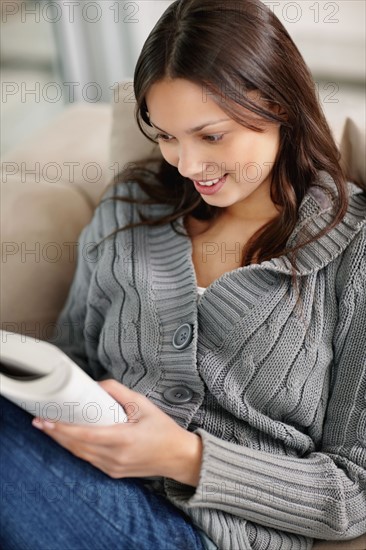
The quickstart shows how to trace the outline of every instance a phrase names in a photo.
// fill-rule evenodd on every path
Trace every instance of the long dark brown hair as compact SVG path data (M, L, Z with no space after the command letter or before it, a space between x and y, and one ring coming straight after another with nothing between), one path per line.
M318 100L313 79L300 53L280 21L260 0L175 0L167 9L156 24L145 42L136 65L134 76L134 91L136 99L135 118L140 129L149 140L154 141L146 126L150 125L145 97L150 87L164 78L185 79L206 88L211 98L235 121L256 131L263 131L260 127L252 124L244 114L245 108L267 121L280 124L280 144L272 171L270 192L273 203L279 206L279 214L254 234L243 251L242 266L287 254L294 266L296 249L330 230L342 220L347 210L348 202L346 179L340 164L340 155ZM148 200L113 196L112 199L141 204L171 204L171 213L158 219L147 218L139 211L140 221L117 229L105 239L120 231L141 225L163 225L169 223L178 234L174 221L189 214L199 220L216 219L221 208L208 205L194 187L191 180L180 175L177 169L162 158L149 158L131 164L114 178L110 185L134 180L148 196ZM332 192L327 188L333 202L333 222L316 236L303 241L290 249L285 246L297 222L299 205L309 188L317 181L318 171L326 171L333 179L338 193ZM250 91L257 91L268 106L268 110L248 95Z

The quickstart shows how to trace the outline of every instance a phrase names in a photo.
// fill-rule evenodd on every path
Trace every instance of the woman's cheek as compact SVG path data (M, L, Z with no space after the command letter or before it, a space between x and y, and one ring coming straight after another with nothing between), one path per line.
M163 145L160 145L160 151L163 157L166 161L168 163L173 166L177 167L178 165L178 161L179 161L178 157L171 148L170 150Z

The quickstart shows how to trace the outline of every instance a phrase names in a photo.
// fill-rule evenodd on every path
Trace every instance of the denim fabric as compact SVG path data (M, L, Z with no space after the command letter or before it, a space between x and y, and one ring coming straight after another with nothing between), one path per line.
M200 529L199 528L199 533L201 537L202 542L204 546L205 550L219 550L217 545L207 536L205 532Z
M0 400L1 416L0 444L1 486L0 542L1 550L100 550L106 548L117 550L204 550L200 530L192 524L190 518L174 506L163 496L147 488L140 478L113 479L83 460L77 458L40 431L32 427L30 415L1 396Z

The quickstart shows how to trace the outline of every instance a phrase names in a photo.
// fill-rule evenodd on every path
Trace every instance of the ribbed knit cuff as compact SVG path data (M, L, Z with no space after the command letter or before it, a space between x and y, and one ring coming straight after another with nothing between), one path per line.
M199 482L196 488L170 480L165 479L165 488L168 497L178 506L186 508L205 508L218 509L259 524L304 536L335 539L342 538L342 530L347 527L347 520L342 492L351 483L340 472L330 457L321 453L313 453L308 459L268 453L223 441L200 428L194 432L202 438L203 451Z

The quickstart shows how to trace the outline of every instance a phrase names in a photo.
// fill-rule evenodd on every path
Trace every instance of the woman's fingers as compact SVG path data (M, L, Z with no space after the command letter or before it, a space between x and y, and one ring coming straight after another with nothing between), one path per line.
M33 426L43 431L54 438L64 436L76 440L80 443L90 444L97 446L113 447L117 442L122 443L126 438L126 444L130 439L130 426L127 422L110 426L100 426L92 425L88 426L64 423L62 422L49 422L36 418L32 422Z

